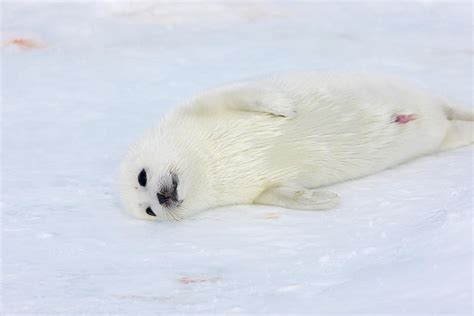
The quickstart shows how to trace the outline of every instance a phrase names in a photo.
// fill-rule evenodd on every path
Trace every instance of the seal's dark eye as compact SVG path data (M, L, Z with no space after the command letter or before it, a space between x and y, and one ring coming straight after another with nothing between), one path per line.
M146 209L146 213L151 216L156 216L156 214L152 211L151 207L149 207Z
M145 170L143 169L142 169L138 176L138 181L141 186L146 186L147 182L147 175Z

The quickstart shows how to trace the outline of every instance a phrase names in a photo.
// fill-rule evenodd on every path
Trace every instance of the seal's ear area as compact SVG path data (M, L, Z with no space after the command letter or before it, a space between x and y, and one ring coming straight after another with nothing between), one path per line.
M340 200L338 195L331 192L307 189L296 186L280 186L278 187L270 188L266 190L256 199L255 203L258 204L271 205L289 208L305 210L324 210L332 208L338 205Z
M291 98L278 88L270 84L249 82L227 86L209 91L196 99L195 102L199 107L205 107L210 110L225 110L246 111L268 113L275 116L292 118L296 116L295 102Z

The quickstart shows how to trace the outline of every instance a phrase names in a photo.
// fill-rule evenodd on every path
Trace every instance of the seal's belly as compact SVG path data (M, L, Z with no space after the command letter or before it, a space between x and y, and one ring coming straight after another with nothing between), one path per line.
M373 95L369 98L356 94L343 98L336 97L327 99L314 98L309 105L308 98L300 104L298 117L288 121L284 132L279 138L275 152L290 151L294 153L287 161L299 169L295 180L306 186L316 187L346 180L370 174L404 162L415 157L435 151L439 146L445 136L448 123L440 106L430 97L412 92L399 91L396 98Z

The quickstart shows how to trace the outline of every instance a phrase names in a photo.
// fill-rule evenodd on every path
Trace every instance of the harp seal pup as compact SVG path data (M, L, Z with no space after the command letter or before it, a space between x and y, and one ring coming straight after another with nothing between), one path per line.
M160 219L179 220L205 209L221 206L241 204L265 204L297 209L313 210L328 209L338 205L339 196L316 188L374 173L420 156L473 143L474 112L454 108L443 98L434 96L388 77L348 74L297 73L260 78L218 88L203 93L174 109L132 146L121 164L119 180L123 200L126 206L136 217L149 220Z

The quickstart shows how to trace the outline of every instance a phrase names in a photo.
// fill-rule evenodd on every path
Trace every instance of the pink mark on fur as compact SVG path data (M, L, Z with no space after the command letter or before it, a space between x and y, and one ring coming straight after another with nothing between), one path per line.
M415 114L404 115L402 114L395 114L394 116L394 120L393 122L400 124L405 124L409 122L417 119L417 115Z

